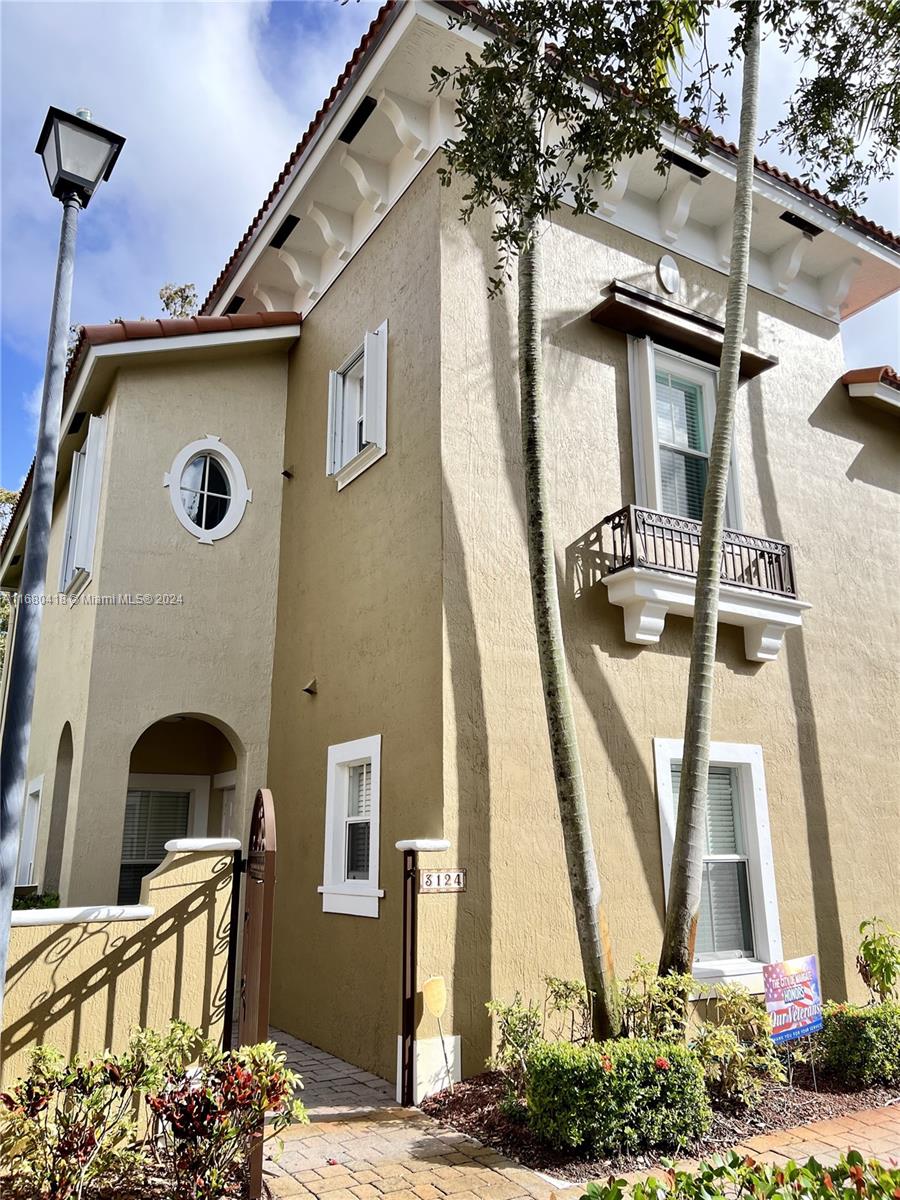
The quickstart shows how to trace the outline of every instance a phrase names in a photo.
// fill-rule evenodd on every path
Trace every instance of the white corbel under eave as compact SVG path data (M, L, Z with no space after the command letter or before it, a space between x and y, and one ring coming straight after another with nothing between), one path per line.
M694 611L696 581L694 577L644 567L628 567L603 578L611 603L623 608L625 616L625 640L634 644L655 644L659 642L668 612L691 617ZM777 658L787 630L801 626L803 612L812 606L807 602L723 583L720 587L719 618L721 622L744 627L745 656L752 662L768 662Z

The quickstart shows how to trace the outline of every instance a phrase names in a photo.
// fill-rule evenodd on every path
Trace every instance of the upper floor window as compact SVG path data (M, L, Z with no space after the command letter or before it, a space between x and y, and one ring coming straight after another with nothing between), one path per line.
M232 533L242 519L246 504L252 500L252 490L248 488L244 471L236 455L216 436L210 435L183 448L175 458L170 472L164 476L164 486L169 488L172 507L179 522L202 543L209 544Z
M631 338L630 343L630 383L637 503L648 508L697 521L702 519L703 502L707 481L710 445L715 416L717 372L711 367L655 345L650 338ZM726 511L726 524L733 529L740 526L735 456L732 457Z
M695 948L695 975L705 978L737 977L758 974L762 963L780 961L782 949L762 750L759 746L724 743L711 743L700 907ZM683 741L656 738L654 745L665 885L668 890L681 776Z
M365 334L363 344L355 349L338 370L330 371L326 469L326 474L335 477L339 490L386 453L387 355L388 326L386 320L377 330Z
M71 469L68 506L61 563L60 590L65 592L84 585L88 580L92 567L99 507L106 425L105 417L92 415L89 420L87 436L81 449L74 454Z
M378 886L379 868L380 770L381 736L377 735L328 747L326 798L324 882L320 890L323 897L323 911L373 917L378 917L379 899L383 893Z

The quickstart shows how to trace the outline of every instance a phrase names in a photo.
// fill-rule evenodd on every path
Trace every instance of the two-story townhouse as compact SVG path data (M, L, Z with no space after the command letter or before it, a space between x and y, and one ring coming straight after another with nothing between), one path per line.
M417 939L420 983L434 972L448 979L448 1049L464 1075L479 1070L491 1043L485 1000L541 992L543 974L577 976L579 967L535 650L525 536L517 404L515 287L489 302L490 220L459 223L460 190L439 186L440 147L452 130L452 105L429 91L431 65L454 63L482 32L447 29L448 3L386 3L214 286L199 320L250 317L279 341L229 357L199 328L189 367L167 366L161 336L140 343L161 353L134 372L123 358L97 386L132 420L108 439L91 589L105 593L104 564L123 590L184 594L179 613L112 608L47 610L30 771L53 795L36 820L38 865L53 842L58 746L71 681L91 680L80 737L100 750L74 755L65 853L78 862L78 899L108 899L122 875L133 817L179 789L142 785L142 774L186 773L203 740L198 715L222 730L239 766L233 812L245 815L256 786L272 787L279 815L272 1023L390 1078L396 1069L401 949L401 838L446 837L452 847L433 864L467 868L466 892L421 897ZM854 929L863 916L900 912L896 734L897 376L885 369L845 374L839 324L900 288L900 239L759 162L748 312L723 574L709 829L697 976L759 984L763 962L818 952L828 995L853 993ZM718 141L701 161L687 136L674 136L667 177L640 158L623 165L595 217L561 211L542 235L549 470L564 623L594 833L618 966L658 953L681 749L697 537L724 309L736 149ZM419 1013L420 1090L441 1077L433 1020ZM70 474L64 457L48 591L57 590ZM3 584L10 586L27 527L27 500L3 545ZM198 497L228 502L217 539L204 545ZM207 754L201 766L212 796L224 759ZM153 762L133 758L152 724ZM183 330L166 329L170 354Z

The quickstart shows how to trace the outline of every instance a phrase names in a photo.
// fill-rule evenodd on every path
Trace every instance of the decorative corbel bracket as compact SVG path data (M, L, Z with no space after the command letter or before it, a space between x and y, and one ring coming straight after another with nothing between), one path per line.
M294 253L280 248L277 252L278 259L289 271L297 290L294 307L299 308L298 297L304 297L310 302L316 300L321 294L321 262L315 255L304 253Z
M376 214L381 215L387 212L389 206L388 197L388 174L386 165L369 158L355 154L347 148L338 160L353 180L361 196L372 208Z
M812 240L809 234L799 232L771 254L769 260L774 290L779 295L784 295L797 275L805 253Z
M850 287L861 265L861 259L853 257L823 278L820 289L823 305L826 315L834 319L840 319L841 307L849 292Z
M286 311L296 307L286 293L267 285L255 283L251 295L260 302L265 310L269 312L276 311Z
M427 159L429 152L429 123L428 110L415 102L384 89L377 98L377 106L389 120L398 138L415 160L420 161Z
M670 179L669 185L658 203L658 213L662 239L668 244L673 245L677 242L687 221L692 203L699 190L701 180L692 174L674 181Z
M598 203L598 214L608 218L613 217L627 190L631 168L632 160L628 160L619 164L614 174L612 182L608 188L598 188L596 195Z
M716 260L719 267L726 269L730 266L733 234L733 216L730 216L715 229L715 236Z
M317 225L328 248L333 251L341 262L348 262L352 254L352 219L350 215L317 201L313 201L308 205L307 214Z

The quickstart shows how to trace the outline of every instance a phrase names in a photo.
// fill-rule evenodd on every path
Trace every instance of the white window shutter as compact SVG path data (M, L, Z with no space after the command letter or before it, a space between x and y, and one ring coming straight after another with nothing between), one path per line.
M70 473L66 527L62 555L60 579L60 590L65 591L74 572L74 557L78 528L79 511L82 491L81 478L84 467L85 451L81 450L73 455Z
M73 566L75 570L81 569L90 571L92 565L98 517L106 425L104 417L91 416L85 446L85 455L80 486L81 494L77 530L75 538Z
M327 422L326 463L326 476L332 476L337 469L335 441L337 432L341 426L341 415L338 411L341 393L341 379L338 372L331 370L329 375L328 417Z
M364 343L365 357L364 380L363 436L366 443L372 443L382 449L386 449L387 362L388 322L384 321L376 331L366 333Z

